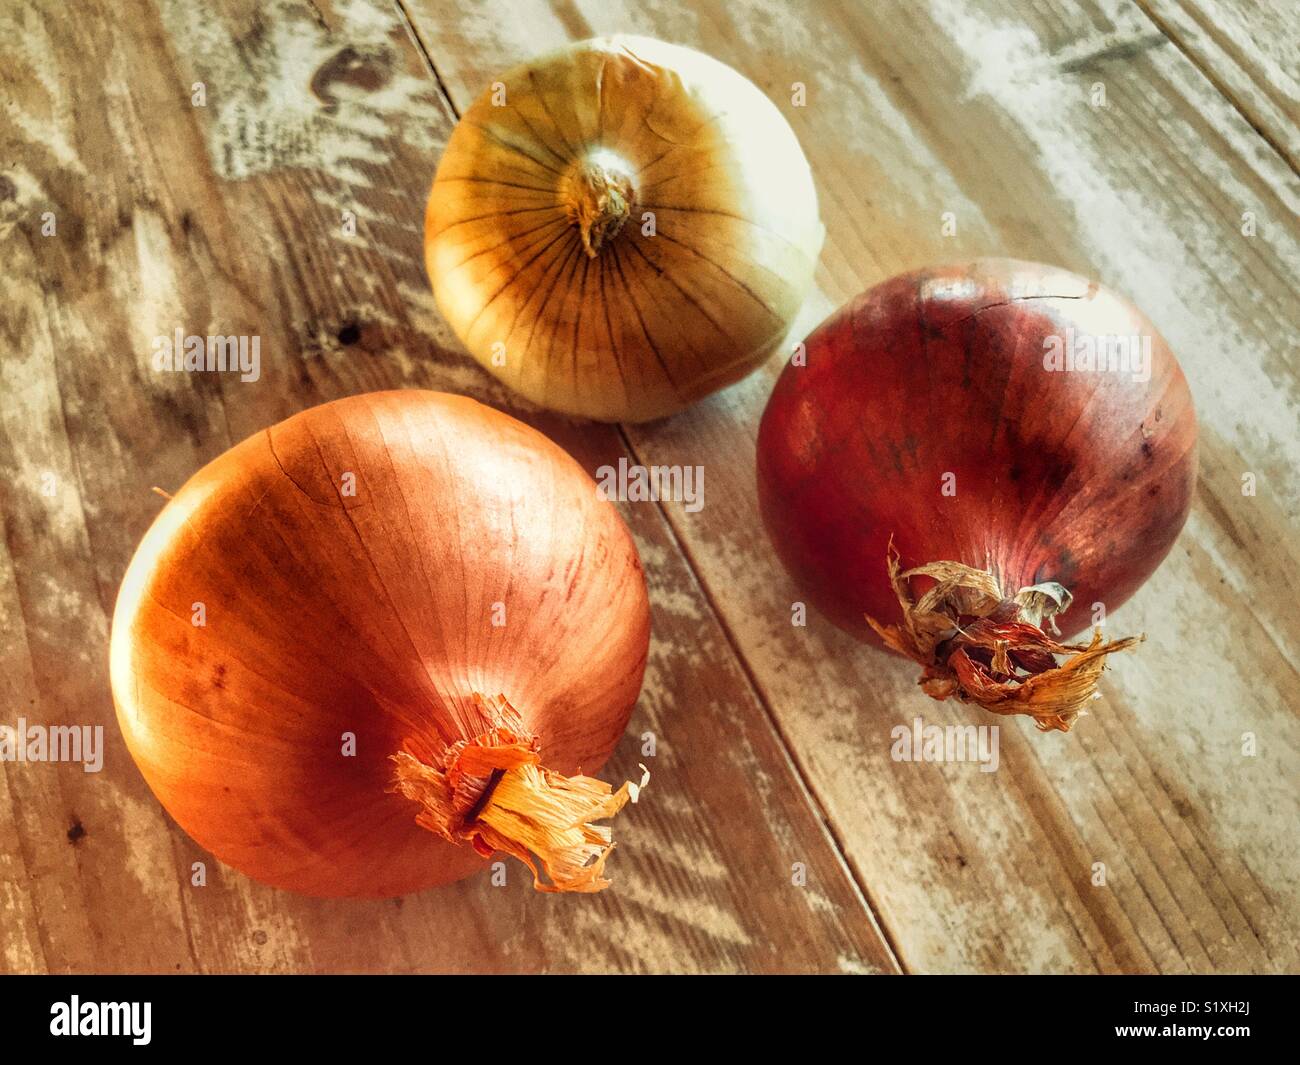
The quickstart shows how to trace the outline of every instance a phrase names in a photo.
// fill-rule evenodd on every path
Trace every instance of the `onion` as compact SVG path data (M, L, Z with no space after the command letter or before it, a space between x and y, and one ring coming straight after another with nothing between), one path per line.
M1150 322L1124 299L1077 275L1034 263L991 260L919 271L883 282L835 313L807 339L805 357L783 371L760 425L757 465L761 511L777 552L807 597L840 627L915 658L923 667L922 688L935 698L955 697L1003 714L1030 713L1040 728L1067 730L1093 693L1106 656L1135 641L1102 642L1099 626L1088 644L1058 643L1042 627L1073 634L1121 605L1161 563L1186 519L1196 474L1196 426L1191 397L1180 366ZM1107 370L1086 369L1088 345L1105 356ZM1142 380L1141 352L1150 353L1149 380ZM1130 338L1127 371L1119 338Z
M749 373L780 345L810 284L824 234L808 164L784 116L753 84L724 64L692 50L641 37L617 37L578 42L505 73L460 118L441 161L428 203L425 239L427 266L439 307L469 350L487 369L535 403L565 413L603 420L642 421L670 414Z
M197 472L159 514L129 565L116 605L111 640L111 678L119 722L130 750L155 795L190 835L224 862L265 883L316 896L392 896L465 877L496 849L527 862L541 890L595 891L603 887L611 830L589 822L614 814L636 791L572 773L600 768L624 730L641 685L649 639L648 604L641 565L626 526L575 461L538 432L471 399L404 390L352 397L312 408L247 439Z

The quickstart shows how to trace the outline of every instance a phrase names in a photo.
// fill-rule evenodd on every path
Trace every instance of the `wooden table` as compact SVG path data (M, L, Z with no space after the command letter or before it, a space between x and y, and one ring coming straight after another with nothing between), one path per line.
M0 13L0 692L0 723L103 723L108 750L101 774L72 765L0 765L0 971L1267 972L1300 970L1297 822L1300 562L1297 389L1297 34L1290 4L1198 0L864 3L391 0L118 0L112 4L35 0ZM1045 260L1091 275L1134 298L1168 339L1190 378L1201 424L1201 477L1191 518L1168 561L1111 625L1150 637L1108 671L1095 712L1066 736L1003 723L1000 770L891 761L889 729L920 714L936 724L968 722L976 709L925 700L910 664L857 645L817 616L792 627L794 591L762 533L754 496L754 432L780 362L667 423L625 428L570 423L521 407L466 356L435 309L422 264L422 214L429 181L457 115L499 69L563 41L619 30L691 44L738 67L783 108L812 162L828 232L815 292L795 328L798 336L867 284L927 262L996 253ZM316 402L393 386L463 391L518 414L556 438L584 463L707 464L707 505L624 504L651 581L654 639L645 690L607 779L634 774L645 732L658 739L646 800L620 817L613 889L593 898L536 895L520 875L498 889L486 877L388 902L312 901L265 888L209 859L162 811L131 762L115 726L105 656L112 605L126 563L168 489L241 438ZM263 377L153 372L149 339L176 328L262 337ZM191 887L191 863L206 860L208 886ZM792 83L807 85L807 106L790 106Z

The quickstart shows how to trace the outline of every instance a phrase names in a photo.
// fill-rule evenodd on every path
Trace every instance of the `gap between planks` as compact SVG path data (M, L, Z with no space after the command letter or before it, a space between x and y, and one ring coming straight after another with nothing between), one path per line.
M816 816L849 881L900 971L909 974L898 943L884 920L857 865L850 856L822 800L797 754L740 646L686 542L681 538L663 501L658 501L656 505L671 537L701 593L745 679L751 692L765 715L785 754L787 762L808 806ZM619 425L619 434L631 458L640 466L640 458L624 427Z
M1153 25L1208 82L1254 132L1289 168L1295 175L1300 176L1300 167L1285 146L1277 141L1260 122L1256 120L1243 102L1232 92L1224 79L1218 76L1208 64L1203 63L1196 53L1185 46L1183 39L1173 31L1167 20L1160 17L1154 11L1150 0L1134 0L1135 5ZM1205 33L1207 40L1211 39L1209 31L1197 13L1188 14Z

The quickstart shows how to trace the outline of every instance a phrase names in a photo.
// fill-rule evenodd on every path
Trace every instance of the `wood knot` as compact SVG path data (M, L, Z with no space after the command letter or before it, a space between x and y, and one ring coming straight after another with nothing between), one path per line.
M337 84L349 85L367 92L377 91L388 83L390 76L391 56L386 52L363 52L349 45L342 48L319 67L311 79L310 87L312 92L322 103L326 112L332 114L338 110L339 99L335 91Z

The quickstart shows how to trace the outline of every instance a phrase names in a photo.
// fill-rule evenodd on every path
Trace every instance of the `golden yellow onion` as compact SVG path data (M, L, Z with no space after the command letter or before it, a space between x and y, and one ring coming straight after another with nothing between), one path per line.
M577 43L502 74L461 118L440 163L428 204L425 239L427 265L439 307L474 356L497 377L535 403L561 412L610 421L641 421L670 414L749 373L780 345L809 286L824 236L809 166L787 121L772 102L738 72L694 50L646 38L620 36Z
M609 885L603 871L614 841L605 820L638 795L630 781L617 790L593 776L622 735L639 692L648 653L650 619L643 572L628 528L575 460L536 430L468 398L415 389L350 396L305 411L248 438L195 473L160 512L131 561L115 605L110 656L113 695L128 748L157 798L188 833L217 857L262 882L319 897L390 897L457 880L481 868L495 851L523 860L541 891L594 892Z

